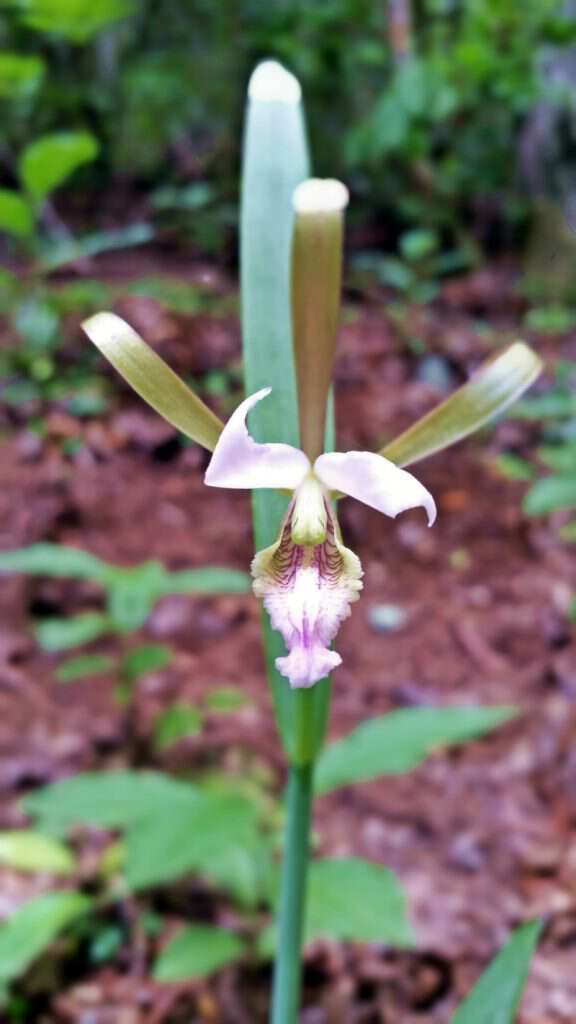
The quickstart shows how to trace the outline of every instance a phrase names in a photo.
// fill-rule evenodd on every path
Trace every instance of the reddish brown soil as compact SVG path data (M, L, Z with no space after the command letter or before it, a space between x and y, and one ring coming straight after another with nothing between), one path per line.
M412 774L346 789L318 801L316 827L322 853L360 855L395 869L407 891L419 945L413 953L321 943L307 952L305 1024L443 1024L513 926L534 915L544 915L547 924L524 1001L521 1024L576 1022L576 762L573 740L576 723L576 658L565 611L576 576L574 550L558 541L555 522L527 520L519 509L524 485L507 482L494 468L494 455L507 445L530 446L530 430L510 422L425 463L418 474L440 504L439 524L429 532L417 512L393 522L356 503L341 502L341 520L346 542L360 554L366 573L364 596L338 638L344 664L334 676L333 735L340 735L368 716L418 704L515 703L523 710L520 719L483 740L435 757ZM40 653L28 629L31 613L68 614L100 605L97 591L84 584L15 578L2 582L0 729L1 828L20 826L25 822L17 801L25 790L82 770L154 761L147 744L155 715L177 698L197 702L213 685L239 686L255 698L255 705L233 716L213 717L203 735L154 760L165 769L192 772L214 761L238 771L246 752L271 768L278 789L283 781L282 757L275 737L259 644L258 610L253 597L163 599L141 636L175 647L172 667L144 678L137 689L130 748L126 744L126 715L113 700L113 679L100 678L64 686L53 679L58 657ZM55 407L48 411L49 438L40 442L22 427L16 414L7 415L0 490L0 546L7 549L42 539L79 546L119 564L160 557L171 568L217 563L245 570L252 554L248 499L244 495L208 489L202 485L203 453L174 443L174 432L120 386L112 415L79 423ZM269 979L267 969L231 969L209 984L160 991L144 980L136 947L105 968L66 967L61 989L41 1016L41 1021L104 1024L174 1024L187 1020L241 1024L264 1022ZM416 378L416 361L377 305L354 316L343 330L336 383L340 447L372 447L403 427L444 396ZM491 348L475 328L479 310L490 314L499 331L514 331L518 312L506 291L477 281L449 290L436 310L417 315L409 328L448 360L459 382ZM199 374L239 356L238 328L232 318L175 320L148 302L134 300L120 307L180 372ZM2 871L1 914L46 886L47 882ZM370 627L370 609L383 603L401 606L407 624L382 636ZM61 437L81 435L86 446L72 458L62 454ZM94 645L102 653L118 649L113 639ZM575 339L566 337L558 350L569 354Z

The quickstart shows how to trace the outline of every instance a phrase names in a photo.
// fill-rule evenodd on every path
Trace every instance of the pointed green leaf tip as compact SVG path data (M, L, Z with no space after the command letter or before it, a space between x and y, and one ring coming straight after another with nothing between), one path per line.
M156 353L151 349L129 325L116 315L108 312L102 312L88 319L82 326L89 338L138 394L170 423L193 440L209 450L214 450L223 426L218 418L184 383Z
M518 928L481 977L469 995L453 1017L451 1024L514 1024L519 1004L526 982L531 962L542 928L541 921L531 921Z
M465 385L384 448L381 454L400 466L407 466L445 448L469 435L511 405L537 378L542 368L542 363L537 354L523 342L517 341L500 355L484 364Z

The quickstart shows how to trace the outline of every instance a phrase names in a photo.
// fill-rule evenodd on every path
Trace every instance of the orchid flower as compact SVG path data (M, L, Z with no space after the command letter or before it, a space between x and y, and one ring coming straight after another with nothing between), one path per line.
M528 347L518 341L457 392L379 453L364 451L324 452L326 412L334 358L340 287L343 210L348 200L347 190L339 182L310 180L297 187L294 198L293 289L294 348L302 450L285 443L260 443L251 437L246 424L247 416L271 391L265 387L243 400L225 426L126 323L112 313L97 314L83 325L89 337L142 397L176 427L213 452L204 480L210 486L239 489L276 489L291 496L276 542L255 554L252 564L253 588L285 642L288 654L277 658L276 667L294 688L309 688L341 663L341 656L330 646L362 588L362 566L356 554L343 545L334 500L345 494L393 518L407 509L423 507L430 527L437 516L433 497L405 466L467 435L518 397L540 372L540 361Z
M252 564L255 594L263 600L274 628L283 635L289 655L277 659L276 666L293 687L308 687L324 677L341 663L341 656L329 648L341 623L350 613L350 604L358 599L362 584L362 568L357 556L343 544L332 498L339 493L351 496L389 516L419 506L425 507L430 527L436 518L436 508L432 496L412 475L379 454L367 452L329 453L319 455L313 463L303 451L286 444L258 444L250 436L246 427L246 418L250 410L270 393L270 389L264 389L243 400L222 431L205 476L205 483L210 486L248 489L269 488L289 491L293 495L276 543L256 554Z

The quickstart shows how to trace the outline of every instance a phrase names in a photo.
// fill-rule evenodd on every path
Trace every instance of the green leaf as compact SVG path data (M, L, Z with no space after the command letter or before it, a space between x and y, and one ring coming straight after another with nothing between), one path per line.
M46 245L41 247L41 257L39 261L39 269L44 273L52 272L62 268L71 263L110 251L142 245L152 240L155 234L153 227L145 223L135 223L122 228L93 232L78 238L66 238L56 242L51 239L49 249Z
M540 447L537 451L538 456L545 465L561 474L567 474L574 473L576 476L576 441L560 444Z
M32 234L34 227L34 218L29 203L16 191L0 188L0 230L23 238Z
M542 364L537 355L523 342L516 342L500 355L480 368L465 385L385 447L380 453L401 467L410 465L464 438L510 406L533 382L541 372Z
M40 57L32 55L25 55L4 50L0 55L0 98L13 101L30 98L38 88L45 72L45 63Z
M197 735L202 729L202 716L198 709L186 704L175 704L160 715L154 724L154 741L157 748L161 750L173 745L183 738Z
M53 838L31 830L16 830L7 832L0 832L0 862L21 871L34 872L47 872L60 875L69 875L74 871L75 865L74 859L67 847Z
M269 386L273 393L251 413L251 432L257 441L299 445L298 413L291 324L290 282L291 278L291 249L294 217L292 199L293 191L310 173L302 106L298 98L299 84L293 79L286 100L269 98L253 90L247 108L244 140L241 209L241 305L245 390L249 394ZM312 750L299 750L295 723L300 710L310 725L310 743L316 751L323 741L329 697L329 681L321 681L307 691L293 692L276 670L275 659L286 652L281 637L271 629L268 619L264 614L262 624L268 677L272 688L276 716L284 745L291 760L308 759ZM252 496L256 550L260 550L274 542L287 507L287 499L271 490L255 490ZM333 435L328 435L328 451L333 447Z
M130 326L112 313L99 313L83 323L83 328L90 339L138 394L171 424L195 441L210 450L214 449L222 429L222 423L151 348L142 340Z
M149 644L135 648L126 655L121 667L122 675L132 684L147 673L161 670L169 664L172 658L172 649L165 645Z
M207 694L205 702L207 710L212 713L223 714L234 713L253 703L250 697L246 695L243 691L233 687L220 687L211 691Z
M345 737L327 747L320 757L315 777L317 793L325 793L344 785L373 779L383 775L403 774L417 766L433 752L450 744L459 743L481 736L517 715L519 710L508 706L490 707L459 707L402 709L364 722Z
M253 853L259 841L256 810L251 801L233 794L201 793L195 803L184 809L176 806L158 807L145 818L138 820L130 829L127 836L126 871L128 884L135 890L173 880L192 870L201 872L218 884L234 889L238 878L238 860L253 859Z
M89 643L96 639L113 628L110 618L103 613L87 612L68 618L55 618L47 619L37 624L35 630L37 641L42 649L51 652L69 649L81 645Z
M109 656L94 654L88 654L70 658L63 662L58 668L55 673L56 679L62 683L69 683L87 677L94 676L110 672L115 666L115 659Z
M214 566L209 566L204 568L167 573L163 589L165 595L184 593L217 594L248 593L251 589L251 579L248 573L237 570Z
M16 572L42 576L64 577L101 581L106 578L109 568L106 563L83 550L50 543L40 543L0 554L0 571Z
M193 808L198 798L198 791L189 784L178 781L160 773L120 771L101 773L85 773L49 786L24 799L23 807L46 831L61 833L72 825L84 823L98 825L107 828L124 828L151 815L170 812L181 814Z
M61 132L42 136L27 146L20 157L19 166L20 177L29 194L37 201L42 201L53 191L61 185L81 166L95 159L100 149L97 138L87 132Z
M239 938L230 932L222 929L205 925L194 925L184 929L170 941L161 953L154 967L153 976L157 982L174 982L206 977L240 957L243 951L243 945Z
M23 22L31 28L59 36L77 44L85 43L118 20L132 14L135 8L134 0L93 0L89 3L85 0L17 0Z
M542 927L541 922L533 920L519 928L481 977L470 994L452 1018L452 1024L514 1024L522 993L525 986L531 962Z
M524 400L518 403L514 410L514 418L526 419L532 421L554 419L562 419L576 415L576 395L571 394L560 391L552 391L547 394Z
M321 859L310 863L305 926L305 943L321 938L327 938L340 941L385 943L402 948L414 945L415 937L407 916L405 895L394 873L386 868L359 858L350 857ZM276 925L272 924L261 936L259 948L262 955L271 955L276 947Z
M536 472L535 468L529 461L518 456L512 453L503 453L496 458L496 466L503 476L513 480L530 480L534 478Z
M307 942L323 937L346 941L383 942L402 947L414 944L414 935L407 918L405 897L396 877L388 868L353 857L317 860L311 864L309 882L305 933Z
M530 489L525 496L523 503L523 509L527 514L537 516L546 515L558 510L576 508L576 473L570 476L551 475L538 480Z
M123 632L131 632L143 626L157 601L164 591L164 585L167 573L163 565L158 561L149 561L132 567L109 567L106 580L108 595L108 612L116 628Z
M92 905L90 900L77 892L69 891L58 891L41 896L21 906L0 928L0 984L5 984L21 976L35 959L47 949L59 933L70 924L87 913Z

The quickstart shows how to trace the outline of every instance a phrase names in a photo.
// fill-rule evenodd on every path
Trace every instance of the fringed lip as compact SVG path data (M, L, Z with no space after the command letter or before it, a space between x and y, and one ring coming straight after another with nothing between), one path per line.
M306 546L295 544L292 539L292 521L295 505L292 501L275 544L257 554L252 562L253 590L263 601L273 625L282 635L289 652L276 660L276 668L296 688L309 687L326 676L341 663L340 655L329 648L343 620L349 616L351 604L358 599L362 586L362 566L356 555L341 543L338 524L330 503L326 501L326 534L323 543Z

